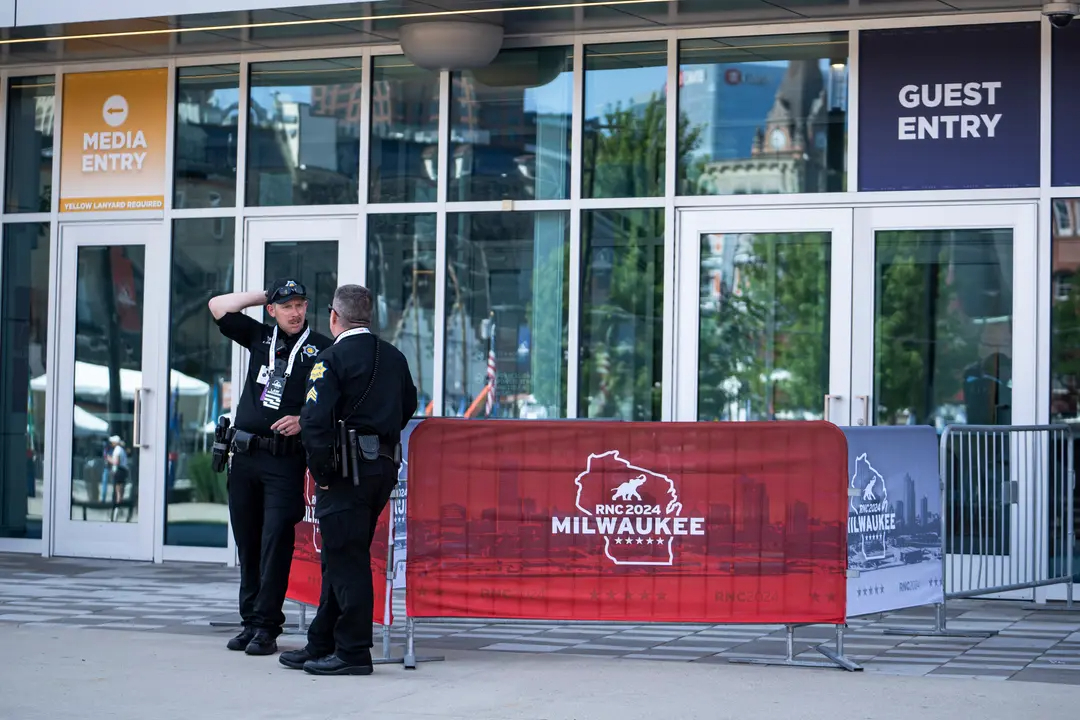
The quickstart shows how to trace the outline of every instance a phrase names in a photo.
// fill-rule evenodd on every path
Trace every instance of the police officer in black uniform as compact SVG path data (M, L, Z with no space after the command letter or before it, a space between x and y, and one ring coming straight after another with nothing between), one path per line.
M222 295L209 300L209 308L222 334L250 351L248 374L240 400L235 410L235 422L220 447L228 452L228 495L231 520L241 568L239 607L244 629L226 647L252 655L268 655L277 651L276 638L281 634L285 620L283 610L294 547L295 525L303 519L305 458L301 442L299 418L309 372L315 364L318 353L331 345L330 339L309 329L306 318L308 303L305 287L292 278L273 281L268 290ZM265 304L275 324L266 325L242 313L243 309ZM226 435L223 425L219 425L218 436Z
M330 309L334 346L320 354L310 373L309 387L301 414L302 437L316 486L315 516L319 521L322 540L322 588L318 611L309 628L306 648L281 653L279 660L284 666L318 675L366 675L372 672L373 587L370 550L378 519L396 485L401 458L400 435L418 407L417 393L406 358L397 348L371 334L372 297L368 289L358 285L339 286Z

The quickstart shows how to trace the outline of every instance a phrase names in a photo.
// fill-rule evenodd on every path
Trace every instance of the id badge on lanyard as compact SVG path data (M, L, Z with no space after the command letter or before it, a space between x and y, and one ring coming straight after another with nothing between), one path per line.
M271 340L268 366L274 368L273 373L266 385L261 396L262 403L265 408L276 410L280 408L286 383L292 371L296 356L310 333L310 328L305 329L303 335L299 338L290 354L287 364L282 374L280 363L276 362L275 357L277 346L278 328L275 326Z

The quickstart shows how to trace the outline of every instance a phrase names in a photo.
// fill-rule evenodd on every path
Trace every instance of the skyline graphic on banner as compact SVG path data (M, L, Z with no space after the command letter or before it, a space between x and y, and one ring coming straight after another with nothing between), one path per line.
M848 440L850 487L848 529L848 568L858 573L848 581L848 616L852 617L939 602L942 594L941 494L938 465L938 437L934 428L927 426L895 426L891 427L842 428Z
M596 619L653 619L757 622L826 621L842 615L845 600L846 450L836 427L826 423L641 423L530 421L424 420L410 442L408 601L411 615Z

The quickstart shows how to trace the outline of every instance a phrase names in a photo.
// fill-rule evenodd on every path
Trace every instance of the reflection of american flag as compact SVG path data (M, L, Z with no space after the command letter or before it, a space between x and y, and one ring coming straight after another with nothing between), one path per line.
M495 336L495 327L493 322L490 327L490 336L489 351L487 361L487 393L485 411L487 416L491 416L494 408L494 401L496 377Z

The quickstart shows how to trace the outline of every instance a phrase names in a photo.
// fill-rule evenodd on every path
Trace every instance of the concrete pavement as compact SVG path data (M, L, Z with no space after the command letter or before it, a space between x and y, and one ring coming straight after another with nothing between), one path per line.
M991 682L956 678L904 677L876 672L846 673L838 670L636 661L567 656L459 651L447 651L447 662L425 664L410 672L397 665L379 666L371 677L318 678L280 667L276 657L251 657L223 649L224 637L0 624L0 644L5 658L0 668L0 717L4 720L61 720L105 717L140 720L274 718L293 720L334 720L353 717L429 720L623 720L669 718L713 720L735 719L866 720L955 720L959 715L982 720L1069 717L1080 707L1080 686L1031 682ZM303 638L286 636L281 643L283 650L301 646Z

